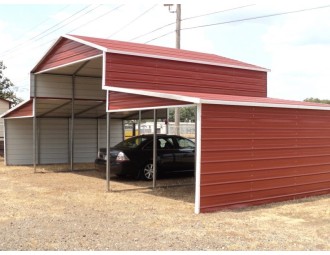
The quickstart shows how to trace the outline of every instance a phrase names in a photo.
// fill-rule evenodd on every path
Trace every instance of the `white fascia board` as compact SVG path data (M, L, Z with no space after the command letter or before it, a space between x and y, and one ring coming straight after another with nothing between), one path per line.
M67 35L63 35L62 37L78 42L85 45L89 46L93 48L98 49L102 51L107 51L107 48L94 43L89 42L79 38L74 37L76 36Z
M275 103L269 103L253 102L235 101L215 100L205 100L201 99L201 103L204 104L210 104L223 105L242 106L264 107L275 108L281 108L298 109L317 110L323 110L330 111L330 107L312 106L303 105L299 105Z
M122 88L110 86L107 86L103 88L109 91L111 91L139 95L154 97L163 98L174 100L187 102L194 103L200 103L200 99L195 97L191 97L178 95L167 93L160 92L156 92L145 90Z
M168 60L185 62L192 63L208 65L226 67L240 69L258 71L266 72L270 72L270 69L268 69L260 67L246 67L238 65L222 64L210 61L194 60L193 59L181 58L169 57L161 55L145 54L126 51L107 49L107 53L111 53L128 55L152 58Z
M23 116L13 117L9 117L5 118L6 120L13 119L21 119L28 118L32 118L34 117L30 115L28 116Z
M104 54L100 54L90 57L79 60L72 62L61 65L47 69L39 71L40 72L33 73L35 74L39 74L46 73L50 71L54 70L68 66L82 62L83 62L97 58L104 56L102 55Z
M113 113L116 112L120 112L135 111L139 111L159 109L175 108L180 107L191 107L196 105L194 104L189 104L185 105L169 105L153 107L145 107L135 108L131 108L116 110L110 110L110 112L107 108L107 112Z
M0 114L0 118L2 118L7 115L16 110L16 109L29 102L31 99L28 99L20 103L14 107L10 109L1 115Z

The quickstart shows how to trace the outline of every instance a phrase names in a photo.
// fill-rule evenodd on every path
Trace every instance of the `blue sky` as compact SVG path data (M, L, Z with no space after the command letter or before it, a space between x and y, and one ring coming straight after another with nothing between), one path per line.
M243 61L270 69L268 76L268 97L298 100L302 100L308 97L330 98L330 0L296 1L272 1L232 0L226 1L182 2L182 22L181 47L185 49L211 53ZM85 2L77 3L70 1L49 1L45 4L41 4L36 1L27 4L23 1L14 1L8 2L0 0L0 58L7 67L5 75L13 81L18 88L18 95L24 99L28 98L29 82L29 72L45 53L60 36L68 33L159 45L170 47L175 47L175 25L172 24L140 38L132 40L134 38L171 23L175 22L175 14L169 12L162 2L142 1L135 3L131 1ZM192 29L185 28L209 24L225 22L255 17L318 7L322 8L283 15ZM223 11L216 14L185 20L187 18L218 11ZM171 33L156 40L150 41L167 33Z

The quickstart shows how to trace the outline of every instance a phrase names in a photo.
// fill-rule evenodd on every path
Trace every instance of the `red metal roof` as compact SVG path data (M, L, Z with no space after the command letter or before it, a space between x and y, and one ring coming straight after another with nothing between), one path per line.
M292 108L315 109L326 110L330 110L330 105L317 103L306 102L290 100L279 99L264 97L255 97L239 96L216 94L204 93L177 91L151 90L144 90L134 89L134 90L111 87L109 87L109 91L110 90L127 93L132 93L163 98L167 98L194 103L211 104L235 105L250 106L271 107Z
M112 52L121 53L144 56L177 60L194 62L217 65L230 67L237 68L249 69L263 71L269 71L269 70L258 66L246 63L232 59L216 55L179 49L157 46L146 44L128 42L113 40L89 37L85 36L71 35L66 36L66 38L78 41L89 45L92 47L97 47L100 49L102 48L108 52Z
M22 102L1 115L0 118L6 118L29 117L33 117L33 99L29 99L27 100Z

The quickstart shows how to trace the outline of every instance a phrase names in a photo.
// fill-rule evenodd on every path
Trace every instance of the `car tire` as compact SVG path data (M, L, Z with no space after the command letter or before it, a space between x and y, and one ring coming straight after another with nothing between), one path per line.
M153 180L153 164L150 162L149 162L145 164L141 170L140 175L141 179L150 181Z

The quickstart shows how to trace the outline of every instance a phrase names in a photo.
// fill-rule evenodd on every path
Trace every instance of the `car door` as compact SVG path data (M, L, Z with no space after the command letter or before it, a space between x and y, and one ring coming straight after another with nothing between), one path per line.
M172 168L173 170L174 160L174 143L172 139L173 138L162 137L158 137L157 140L157 163L158 171L161 172L167 172L171 171ZM153 142L152 140L145 146L144 151L151 155L150 158L151 160L152 158Z
M194 171L195 165L195 143L192 141L188 139L181 137L176 137L176 141L175 160L175 166L176 164L178 170L181 171Z

